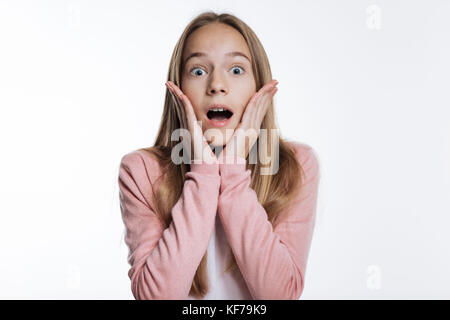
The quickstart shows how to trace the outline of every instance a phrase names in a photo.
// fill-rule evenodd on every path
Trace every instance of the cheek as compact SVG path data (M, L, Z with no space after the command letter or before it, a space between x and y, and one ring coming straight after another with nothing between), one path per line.
M189 83L184 83L181 89L181 90L188 98L194 108L194 110L196 106L199 99L198 98L198 91L196 88L196 87Z
M189 98L190 102L191 102L192 108L195 114L197 120L199 120L199 117L201 117L200 112L200 106L196 103L194 99Z
M242 93L240 101L241 99L240 107L239 111L244 112L248 104L256 92L251 88Z
M256 87L253 79L252 81L247 82L247 84L243 89L243 94L242 92L243 99L242 99L245 105L247 105L247 104L256 92Z

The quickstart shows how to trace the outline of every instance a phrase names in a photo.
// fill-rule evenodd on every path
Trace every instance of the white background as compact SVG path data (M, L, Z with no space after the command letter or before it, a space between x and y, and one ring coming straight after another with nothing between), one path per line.
M0 190L1 210L0 233L0 299L132 299L123 226L119 206L117 177L120 158L129 151L153 145L161 116L168 68L173 48L188 22L204 10L234 13L253 29L265 47L279 90L275 98L277 119L282 137L311 145L320 156L321 174L317 221L308 262L303 299L450 299L450 235L448 231L450 223L450 61L450 1L169 1L10 1L0 0L0 99L1 169Z

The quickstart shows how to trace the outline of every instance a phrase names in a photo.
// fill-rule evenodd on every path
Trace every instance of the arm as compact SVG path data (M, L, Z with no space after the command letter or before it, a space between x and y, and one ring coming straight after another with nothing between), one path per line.
M126 233L125 241L129 249L128 260L131 267L128 273L131 280L132 293L137 300L148 299L186 299L189 293L195 273L206 250L214 227L220 184L220 178L218 164L191 164L191 171L186 173L186 178L181 196L172 209L172 221L166 229L157 216L154 209L153 188L149 175L157 166L156 160L152 160L148 157L144 157L137 151L124 155L121 161L118 180L121 211Z
M303 188L295 200L283 214L288 214L288 217L273 229L272 225L268 220L266 211L258 201L256 193L250 186L251 170L246 170L245 163L220 163L221 185L218 212L223 225L229 243L241 272L254 299L259 300L282 300L299 299L303 291L307 259L314 227L319 178L319 164L313 150L308 146L297 155L306 175Z

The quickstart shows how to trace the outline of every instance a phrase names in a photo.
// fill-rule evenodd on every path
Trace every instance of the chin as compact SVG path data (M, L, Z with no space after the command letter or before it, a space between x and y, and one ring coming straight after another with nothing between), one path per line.
M218 141L215 141L209 144L211 145L209 146L217 148L218 147L222 147L226 145L226 141L222 141L222 139L218 139Z
M234 129L228 128L210 128L214 130L212 130L206 133L205 138L209 141L213 140L213 142L209 143L211 147L218 147L225 146L228 141L226 139L232 140L231 139L232 133L229 138L226 135L226 129L230 130L231 129L234 133ZM218 131L213 131L216 130Z

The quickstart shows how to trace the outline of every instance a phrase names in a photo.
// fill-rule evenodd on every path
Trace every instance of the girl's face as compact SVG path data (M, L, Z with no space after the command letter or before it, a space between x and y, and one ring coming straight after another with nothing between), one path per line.
M211 23L196 30L188 37L182 58L184 67L182 71L180 88L191 102L197 119L201 124L206 140L210 141L214 135L213 146L224 146L232 136L226 136L226 129L235 129L239 124L247 104L256 91L256 85L252 70L252 65L250 51L244 38L239 32L230 26L220 23ZM224 126L208 119L212 115L208 111L212 104L221 104L227 106L233 113ZM217 129L221 134L213 134ZM216 129L206 133L204 132L209 129Z

